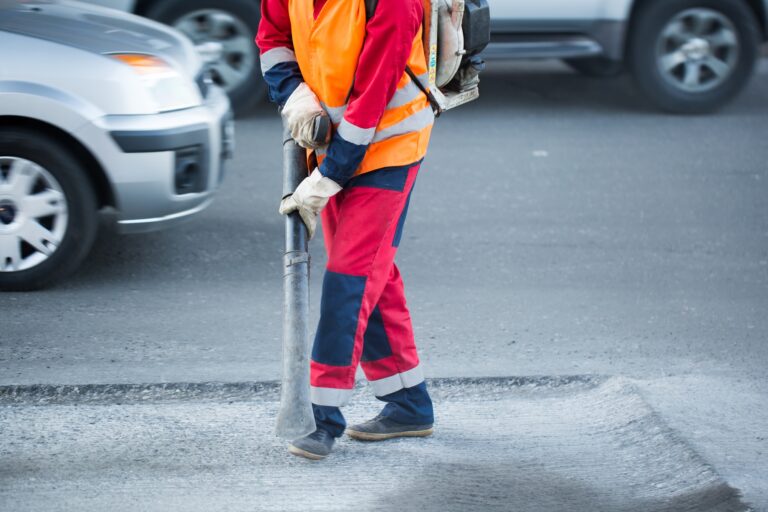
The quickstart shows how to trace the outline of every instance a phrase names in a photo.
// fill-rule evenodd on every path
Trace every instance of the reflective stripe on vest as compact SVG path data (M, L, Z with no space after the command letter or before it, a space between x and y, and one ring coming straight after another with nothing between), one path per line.
M365 0L327 1L315 20L313 2L306 0L289 0L289 6L295 55L304 79L318 97L340 136L349 142L359 145L369 144L364 158L354 175L384 167L403 165L420 160L425 155L434 118L430 104L425 94L404 72L376 128L361 128L347 121L344 116L358 61L365 37ZM427 84L428 76L420 29L414 39L407 64L422 84ZM326 150L316 150L318 165L325 158ZM287 54L279 58L290 58Z
M426 106L417 112L405 118L401 121L384 129L377 130L372 140L373 143L384 141L393 137L405 134L411 132L418 132L432 125L434 121L434 114L431 105L427 104Z

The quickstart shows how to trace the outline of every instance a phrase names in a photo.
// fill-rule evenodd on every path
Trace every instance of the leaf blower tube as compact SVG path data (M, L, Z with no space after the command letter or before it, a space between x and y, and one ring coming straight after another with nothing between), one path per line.
M286 216L285 225L285 251L283 259L283 283L284 287L283 310L283 362L280 406L277 418L276 433L279 437L293 440L313 432L316 428L310 397L309 289L309 276L310 258L308 250L308 235L306 227L296 211ZM289 130L283 127L283 198L290 196L299 184L308 174L306 151L293 140ZM326 114L315 118L314 139L325 142L330 141L331 129L330 118Z

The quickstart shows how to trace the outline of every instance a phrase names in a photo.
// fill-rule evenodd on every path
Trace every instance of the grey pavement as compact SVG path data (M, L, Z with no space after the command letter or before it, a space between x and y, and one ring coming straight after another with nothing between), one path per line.
M239 394L211 386L203 393L174 393L146 389L141 393L124 393L117 404L94 396L75 402L62 399L46 405L0 408L0 424L5 434L0 442L5 465L0 471L0 502L15 512L49 510L182 510L337 511L341 510L506 511L568 510L605 512L737 512L749 510L736 491L643 401L633 384L622 378L581 379L556 382L489 380L431 382L438 409L435 434L428 438L369 443L340 439L329 459L318 463L286 456L285 446L272 436L279 395L276 388L245 389ZM359 420L373 413L370 395L361 390L347 414Z
M480 101L438 119L429 153L418 178L397 262L404 278L421 355L429 377L599 374L629 377L650 406L758 510L768 510L768 369L768 142L768 61L764 61L746 93L715 116L685 117L660 114L637 98L626 78L597 80L580 77L553 63L494 64L484 80ZM0 299L0 385L265 381L279 378L282 219L276 213L280 183L279 121L273 109L266 107L238 124L238 153L215 204L200 217L172 231L120 238L105 229L83 270L58 288L36 293L3 295ZM312 243L314 291L319 290L324 258L320 237Z

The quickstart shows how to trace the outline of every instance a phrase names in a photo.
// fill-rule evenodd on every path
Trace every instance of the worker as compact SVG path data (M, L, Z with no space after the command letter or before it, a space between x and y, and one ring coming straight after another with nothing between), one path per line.
M423 437L433 433L433 409L418 356L401 276L395 261L414 184L427 148L435 116L427 96L427 67L422 42L423 0L388 0L379 4L371 17L366 15L365 0L262 0L260 25L256 39L270 99L282 108L281 113L296 142L308 150L308 161L318 162L292 195L283 200L279 209L282 214L298 211L312 238L320 215L328 261L323 280L319 322L311 353L311 401L317 427L314 432L289 444L290 453L312 459L325 458L332 450L335 440L345 432L354 439L372 441L401 437ZM386 403L380 413L366 422L348 427L340 409L352 396L357 366L361 365L376 397ZM312 138L316 116L329 115L334 131L329 143L319 148Z

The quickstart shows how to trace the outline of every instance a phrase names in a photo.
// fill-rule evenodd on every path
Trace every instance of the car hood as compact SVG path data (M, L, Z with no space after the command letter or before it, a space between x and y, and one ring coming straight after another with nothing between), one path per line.
M67 0L0 0L0 30L42 39L94 53L102 54L119 52L136 53L146 53L159 56L185 71L192 77L196 74L201 64L192 44L180 33L158 23L115 10Z

